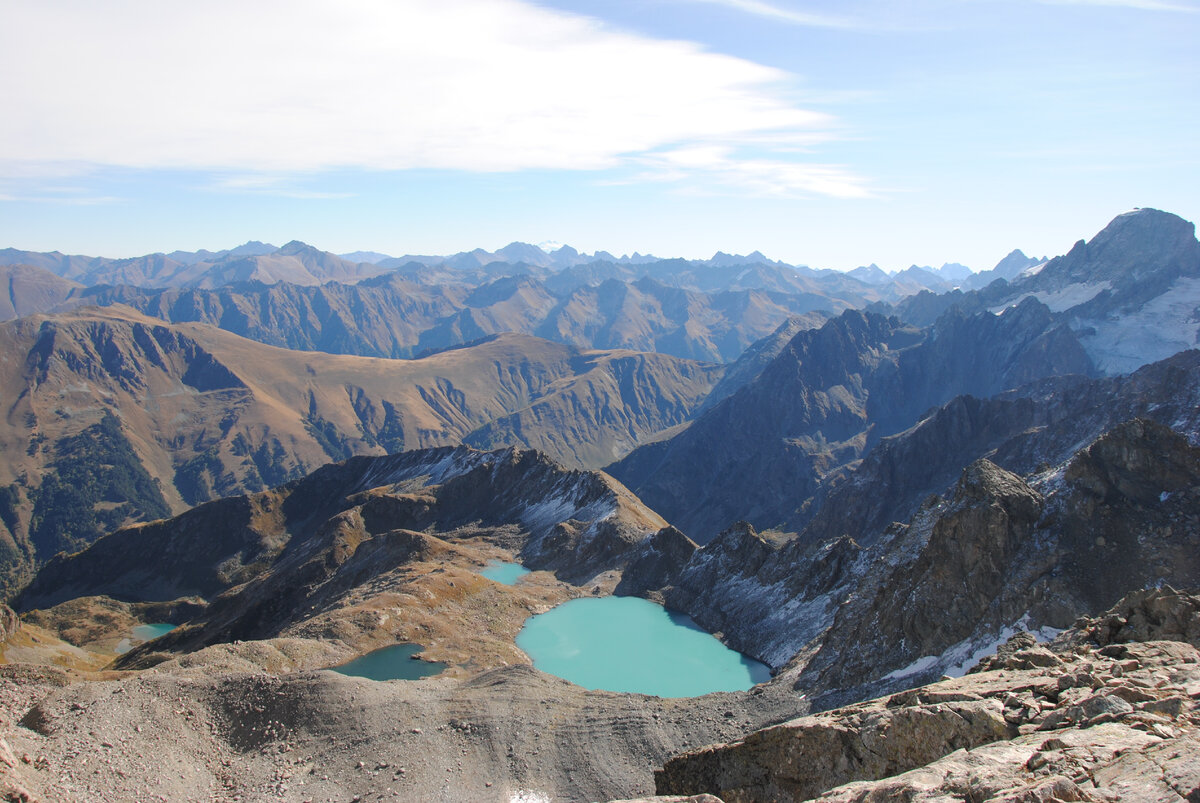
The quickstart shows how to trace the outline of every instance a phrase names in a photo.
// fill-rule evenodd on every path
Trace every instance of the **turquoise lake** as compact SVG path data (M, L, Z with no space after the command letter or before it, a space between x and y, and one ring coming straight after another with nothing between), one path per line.
M430 662L418 660L413 657L424 649L420 644L396 644L373 651L343 665L328 668L341 674L368 678L376 681L393 680L414 680L438 674L446 668L447 664L439 662Z
M155 623L135 626L131 631L131 636L120 641L114 650L118 654L123 654L128 652L135 646L163 635L175 629L176 625L165 623Z
M502 562L497 560L493 560L478 573L484 577L505 585L513 585L522 577L531 572L520 564Z
M532 659L535 667L586 688L655 695L662 697L690 697L717 691L743 691L770 678L769 667L728 648L685 616L638 597L613 597L574 599L529 619L515 642Z

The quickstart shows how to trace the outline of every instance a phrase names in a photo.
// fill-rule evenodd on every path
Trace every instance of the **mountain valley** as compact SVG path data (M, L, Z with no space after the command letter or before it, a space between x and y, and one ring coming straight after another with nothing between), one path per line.
M462 442L534 445L568 465L600 465L687 419L722 373L720 367L656 354L585 351L511 333L411 362L275 349L202 325L169 326L123 307L107 307L49 317L35 316L0 325L4 361L0 368L8 402L0 443L9 459L0 464L0 484L7 488L3 519L6 572L12 582L60 549L76 549L126 521L154 519L216 497L268 488L306 474L330 460ZM54 484L64 468L89 473L87 483Z
M441 258L325 254L300 243L117 261L4 252L13 288L0 330L0 529L7 612L0 620L0 789L12 799L381 799L543 801L714 795L721 800L893 799L1038 800L1192 799L1200 794L1200 679L1200 350L1200 245L1190 222L1146 208L1125 214L1063 256L1041 261L1014 251L988 276L957 267L837 274L720 254L708 262L600 257L520 245ZM747 690L676 699L582 689L538 670L515 642L526 620L571 599L618 595L650 598L772 669L772 680ZM350 678L326 670L396 642L418 645L417 660L447 664L438 676L413 682ZM479 574L491 561L517 562L533 572L510 586ZM166 635L130 645L131 627L174 624Z

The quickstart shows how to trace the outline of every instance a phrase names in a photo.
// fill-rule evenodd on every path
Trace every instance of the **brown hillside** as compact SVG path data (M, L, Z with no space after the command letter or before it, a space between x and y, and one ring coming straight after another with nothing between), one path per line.
M142 503L114 525L163 514L162 505L175 512L208 499L272 487L354 454L377 454L460 443L474 432L538 404L538 411L552 410L544 425L565 428L556 438L542 431L535 415L520 426L487 429L488 445L534 445L569 466L593 466L686 419L719 377L721 368L660 355L586 351L522 335L500 335L479 344L407 361L292 351L266 346L202 324L168 325L120 306L53 316L35 316L0 325L0 386L6 414L0 424L0 448L8 458L0 468L0 517L9 554L0 557L11 565L29 566L36 551L74 549L100 533L65 536L49 531L40 549L28 545L31 526L38 525L37 495L47 474L60 474L94 458L99 467L75 484L94 496L79 504L99 514L129 501L131 484L141 488ZM59 501L45 516L62 516L69 507ZM100 431L108 413L119 419ZM86 450L75 436L94 441Z

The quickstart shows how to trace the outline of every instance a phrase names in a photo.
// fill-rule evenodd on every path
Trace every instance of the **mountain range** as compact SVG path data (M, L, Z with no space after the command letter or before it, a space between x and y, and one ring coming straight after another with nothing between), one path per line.
M11 321L1 324L0 517L7 597L21 615L0 615L5 659L66 668L0 671L20 698L19 720L0 719L0 758L37 742L55 764L0 762L0 774L42 791L65 778L98 799L140 796L151 782L110 728L131 732L153 708L171 761L204 757L185 777L248 796L342 790L373 797L406 783L412 795L508 799L533 788L569 800L646 795L656 768L660 791L748 799L873 799L891 789L947 791L962 776L974 799L1081 799L1166 766L1159 744L1187 753L1199 721L1191 673L1200 605L1174 587L1200 587L1200 247L1193 224L1159 210L1135 209L1049 261L1013 252L987 275L913 267L884 281L869 267L847 276L719 254L710 261L603 259L521 245L392 265L381 254L323 255L302 245L159 256L122 267L49 254L9 269ZM618 594L657 600L773 670L773 680L752 690L682 702L584 691L531 670L514 637L529 616L573 598ZM448 663L444 676L393 689L317 671L397 640L421 645L421 658ZM1106 751L1085 796L1039 768L1072 762L1072 738ZM178 625L170 634L117 655L120 633L158 616ZM492 560L518 561L534 572L512 587L479 574ZM1200 794L1200 766L1170 764L1181 800ZM91 778L70 761L112 754L121 769ZM93 730L109 747L68 740L66 722ZM110 269L142 280L84 287ZM985 790L984 763L1006 779ZM149 703L167 692L171 713Z
M495 251L480 249L448 255L407 255L394 257L370 250L333 254L295 240L279 247L252 240L233 249L169 252L122 259L25 251L13 248L0 249L0 265L24 265L38 267L88 286L130 284L149 287L214 287L239 281L288 282L307 284L360 279L398 269L441 268L468 274L516 275L525 270L542 275L599 264L607 270L619 269L634 278L678 269L679 265L715 275L722 269L762 266L795 275L818 276L838 273L769 259L757 250L742 256L719 251L707 260L663 259L649 255L634 254L617 257L603 250L589 255L566 245L549 249L517 241ZM954 262L938 268L912 266L896 274L888 274L874 265L854 270L850 274L870 284L888 284L893 281L910 286L949 287L972 276L970 269Z
M254 241L226 251L174 252L120 260L0 249L0 269L10 274L8 303L0 307L0 320L42 312L65 311L87 305L125 304L170 322L206 322L273 346L364 356L410 358L493 334L516 331L585 348L626 348L729 363L793 315L831 315L872 304L888 304L919 292L950 290L975 275L959 264L936 269L912 267L890 276L874 266L847 273L790 266L754 252L743 257L719 252L709 260L614 258L603 251L587 257L565 246L549 253L536 246L516 242L494 252L478 250L444 257L387 257L367 251L338 256L294 240L280 248Z

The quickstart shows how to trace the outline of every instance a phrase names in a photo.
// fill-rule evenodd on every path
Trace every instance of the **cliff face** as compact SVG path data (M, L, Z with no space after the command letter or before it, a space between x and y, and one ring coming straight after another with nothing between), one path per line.
M800 331L754 380L705 412L671 440L642 447L608 469L689 536L702 544L734 520L745 519L757 527L796 531L805 525L815 509L812 499L822 493L829 478L863 457L882 437L900 432L917 422L923 414L962 393L986 397L1043 377L1092 373L1091 363L1071 332L1055 322L1046 307L1032 299L1004 315L949 313L927 332L872 313L848 312L815 330Z
M715 794L725 801L863 801L889 799L1051 800L1107 801L1124 799L1187 800L1200 796L1200 714L1195 697L1200 687L1200 597L1167 590L1136 593L1099 618L1083 620L1048 646L1037 645L1027 633L1016 636L971 674L760 730L735 743L708 747L673 758L655 776L659 795Z
M1192 586L1200 584L1200 532L1192 519L1200 498L1193 489L1200 484L1200 451L1164 426L1136 418L1113 429L1068 460L1061 477L1036 478L1030 483L983 460L968 468L947 500L933 502L923 516L917 516L867 575L878 578L860 583L795 681L822 707L966 669L974 655L1022 624L1031 629L1067 627L1080 613L1111 605L1119 593L1164 582ZM1096 482L1153 453L1169 467L1137 489L1097 491Z
M626 588L657 594L735 646L780 668L819 708L859 699L952 671L1017 627L1064 628L1080 613L1110 605L1124 591L1163 581L1184 585L1200 583L1200 521L1195 514L1200 476L1200 452L1186 436L1200 432L1197 352L1189 352L1123 379L1058 379L990 400L956 399L906 432L883 441L860 465L836 478L812 522L795 537L761 536L749 525L734 526L704 547L677 551L687 559L674 572L657 569L662 555L645 547L626 571Z

